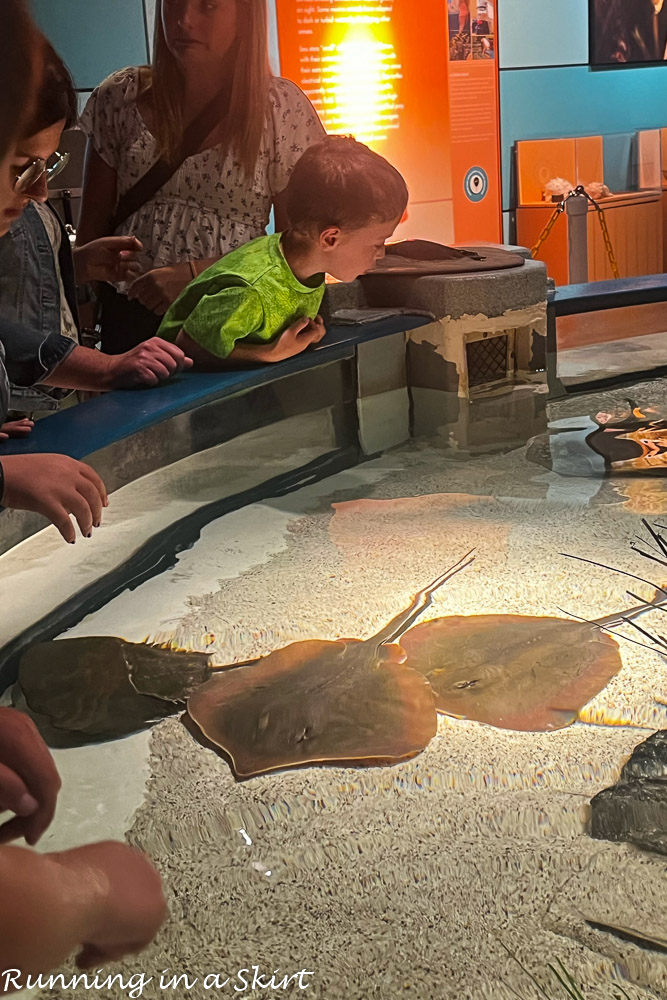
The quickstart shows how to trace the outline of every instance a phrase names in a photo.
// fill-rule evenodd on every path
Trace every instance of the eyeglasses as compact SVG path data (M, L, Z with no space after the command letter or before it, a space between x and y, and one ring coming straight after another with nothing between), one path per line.
M64 170L68 163L70 156L69 152L62 153L56 152L48 161L41 158L34 158L15 180L14 189L15 193L27 193L45 174L47 184Z

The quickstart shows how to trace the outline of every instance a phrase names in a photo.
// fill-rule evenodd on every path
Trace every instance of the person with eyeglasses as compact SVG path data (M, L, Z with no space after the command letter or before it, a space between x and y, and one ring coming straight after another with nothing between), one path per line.
M78 344L79 332L76 286L92 280L121 280L137 275L136 254L142 247L134 237L114 237L98 240L72 253L69 238L57 215L48 204L48 182L62 171L68 160L57 151L64 128L75 124L77 115L77 98L69 71L52 46L45 42L43 76L32 115L17 146L12 172L13 188L11 200L4 210L5 227L10 222L9 232L0 239L0 315L42 332L44 338L56 329L67 339ZM130 354L124 355L123 368L135 369L138 361L148 370L135 381L151 384L179 369L183 356L175 356L164 341L154 340L143 358ZM28 412L57 408L59 399L73 386L60 381L45 385L12 392L15 407ZM23 436L32 430L32 422L24 419L4 426L1 430L13 436ZM109 388L103 377L87 388ZM113 369L116 361L106 359ZM76 360L89 360L86 354ZM63 377L60 365L57 378Z
M13 388L49 387L95 391L156 385L193 364L181 349L157 337L124 354L112 357L82 346L62 335L60 322L33 327L7 300L5 313L0 308L0 424L5 422ZM84 537L89 538L101 522L103 508L109 503L103 482L91 467L63 455L3 454L0 443L0 506L32 511L47 517L70 544L76 540L75 521ZM17 30L0 37L0 90L7 98L0 106L0 236L5 236L20 213L33 199L21 191L26 170L41 171L41 164L32 165L32 159L48 161L53 150L40 150L44 155L28 157L19 155L32 116L37 114L42 80L46 75L49 53L46 41L33 28L36 49L40 56L35 73L36 87L33 95L29 84L33 56L16 51ZM20 0L2 1L0 14L21 11L28 17ZM34 200L44 200L39 190L39 178ZM2 70L7 74L6 86L2 87Z

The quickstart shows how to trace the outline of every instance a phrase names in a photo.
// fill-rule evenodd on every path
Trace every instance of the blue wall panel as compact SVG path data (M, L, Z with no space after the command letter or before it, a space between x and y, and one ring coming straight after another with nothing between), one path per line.
M32 6L36 19L49 39L65 60L72 71L77 88L92 89L112 71L125 66L143 64L148 58L145 29L143 0L56 0L32 0Z
M516 140L624 132L632 130L667 126L667 66L643 67L605 71L592 71L585 67L569 67L546 69L505 70L500 73L500 93L503 185L503 208L510 208L511 154L513 144Z
M497 0L499 63L500 68L565 65L588 63L588 0Z

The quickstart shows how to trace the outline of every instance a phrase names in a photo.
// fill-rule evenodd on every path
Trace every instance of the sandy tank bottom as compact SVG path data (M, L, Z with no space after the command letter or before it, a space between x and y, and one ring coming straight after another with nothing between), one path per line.
M152 856L165 881L171 917L150 949L110 969L126 980L145 972L144 997L304 996L317 1000L531 998L539 995L517 959L557 997L566 995L549 977L547 964L560 959L591 1000L612 1000L621 984L633 1000L667 996L667 957L592 928L587 921L632 928L654 938L665 937L667 896L664 859L623 845L594 841L587 834L589 799L614 781L633 748L656 728L666 728L667 662L652 651L621 641L623 669L589 707L588 718L631 725L581 724L550 734L517 733L441 716L437 736L417 759L389 768L309 768L236 782L223 758L197 744L177 718L126 741L56 753L66 781L55 826L42 847L47 850L109 835L122 836ZM216 663L241 661L303 638L368 637L408 603L413 594L474 546L476 563L439 591L425 617L502 613L595 618L633 605L622 577L561 556L567 552L647 576L647 564L630 549L643 512L622 483L564 479L527 461L523 452L462 463L428 446L412 445L294 494L243 509L208 526L172 570L111 602L67 634L170 638L200 649L209 634ZM119 979L113 987L92 992L49 990L39 996L128 996ZM667 506L654 486L651 514Z

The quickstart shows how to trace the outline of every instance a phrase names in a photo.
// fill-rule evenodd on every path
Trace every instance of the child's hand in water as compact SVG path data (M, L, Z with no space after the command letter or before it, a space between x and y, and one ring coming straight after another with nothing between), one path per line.
M30 845L34 845L49 825L55 813L56 801L61 784L55 764L47 747L34 724L27 716L14 708L0 708L0 812L6 810L14 815L0 825L0 844L24 837Z
M302 318L294 323L283 332L278 339L271 344L264 359L271 362L278 362L297 355L303 351L312 344L316 344L324 337L326 330L322 317L318 315L315 320L311 320L306 317Z
M7 422L0 426L0 441L4 441L10 438L21 438L27 436L32 430L34 426L34 422L28 418L24 418L19 420Z

